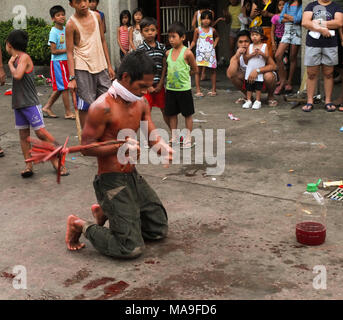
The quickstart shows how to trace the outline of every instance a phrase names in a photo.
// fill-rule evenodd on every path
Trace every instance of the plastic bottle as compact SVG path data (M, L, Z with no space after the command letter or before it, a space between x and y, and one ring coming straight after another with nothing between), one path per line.
M310 183L308 184L305 192L298 198L296 206L297 206L296 223L296 237L298 242L307 245L318 245L322 244L325 240L326 236L326 219L327 211L325 203L324 198L318 191L318 186L322 180L320 178L315 185L315 183Z

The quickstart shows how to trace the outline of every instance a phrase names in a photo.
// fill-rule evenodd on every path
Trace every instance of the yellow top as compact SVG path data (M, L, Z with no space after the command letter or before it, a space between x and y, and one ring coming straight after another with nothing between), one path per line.
M239 4L235 6L232 5L228 6L228 11L231 16L232 21L231 25L231 29L240 29L241 27L240 21L239 20L239 16L241 12L241 5Z

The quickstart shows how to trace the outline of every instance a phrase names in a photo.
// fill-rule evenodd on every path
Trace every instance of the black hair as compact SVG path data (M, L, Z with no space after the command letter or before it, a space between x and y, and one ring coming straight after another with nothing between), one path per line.
M144 17L140 23L140 26L141 30L146 27L152 25L156 26L157 27L158 27L157 22L158 21L154 18L150 17L145 17L145 19Z
M127 10L123 10L120 14L120 26L122 26L123 25L122 20L124 16L127 16L128 18L128 26L131 26L131 13Z
M186 30L185 25L181 22L175 22L169 26L168 30L168 34L171 33L176 33L181 37L185 35L186 34Z
M202 12L201 15L200 19L202 20L208 17L212 22L213 18L213 15L211 11L210 10L206 10Z
M251 42L250 33L248 30L242 30L238 32L237 36L236 40L237 38L237 42L239 38L243 36L247 36Z
M26 52L27 47L28 43L28 33L25 31L21 30L17 29L19 30L13 30L8 36L6 40L15 50Z
M200 10L205 9L209 9L210 7L210 1L208 0L198 0L197 3L197 8Z
M289 1L289 5L290 5L296 1L298 2L298 7L302 5L302 0L289 0L288 3Z
M133 25L137 24L136 23L135 18L134 20L134 16L137 12L141 12L143 17L144 17L144 12L142 8L138 8L134 9L132 13L132 17Z
M124 57L118 70L117 74L118 80L122 80L123 75L126 71L130 77L130 82L132 83L135 81L143 79L144 75L149 74L156 74L156 66L154 62L151 57L146 54L145 51L140 50L136 50L131 52Z
M54 6L50 9L49 13L50 12L51 19L52 18L54 18L57 13L62 12L65 14L65 10L62 6L58 5Z
M99 3L99 1L101 0L94 0L98 5ZM92 0L90 0L90 1L91 1Z
M280 1L282 1L286 3L288 1L286 0L277 0L276 7L276 14L282 13L280 12L279 11L278 6Z

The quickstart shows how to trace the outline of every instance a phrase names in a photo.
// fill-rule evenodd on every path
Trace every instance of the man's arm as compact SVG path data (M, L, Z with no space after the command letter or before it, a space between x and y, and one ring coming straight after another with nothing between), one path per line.
M110 59L109 54L108 48L104 34L103 25L100 14L96 12L95 13L97 17L100 29L100 31L101 39L105 56L107 62L109 75L111 80L114 80L115 76L114 70L113 70ZM96 58L95 56L94 58Z
M95 101L91 106L88 111L88 115L82 133L82 145L86 145L98 142L98 139L102 137L104 133L107 124L108 118L111 113L110 108L106 106L106 100L103 100L100 102ZM103 157L111 155L116 155L117 151L121 145L119 144L117 145L112 145L97 147L82 151L85 156L90 156Z
M277 67L273 59L268 54L266 64L265 66L260 68L260 74L268 73L269 72L276 71ZM253 70L252 70L248 78L248 82L254 82L258 76L258 74L257 69Z
M185 53L185 60L187 61L191 68L190 75L194 75L194 74L198 73L198 67L194 55L190 49L187 49Z
M67 23L66 28L66 46L68 63L68 67L70 76L75 76L75 72L74 53L74 34L75 30L74 28L74 24L70 19ZM68 83L68 88L71 90L76 90L77 86L76 80L74 79Z
M343 26L343 14L340 12L336 12L334 16L334 19L326 22L326 27L329 29L337 29Z
M1 47L0 45L0 84L1 86L5 84L6 78L6 74L4 70L2 58L2 54Z
M226 73L227 77L230 79L236 75L239 69L240 64L239 59L240 55L244 53L242 49L242 51L238 51L241 49L238 49L235 55L230 59L230 63Z

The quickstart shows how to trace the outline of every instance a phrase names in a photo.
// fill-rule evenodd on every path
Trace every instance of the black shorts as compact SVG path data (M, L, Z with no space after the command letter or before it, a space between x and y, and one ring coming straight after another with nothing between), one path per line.
M192 91L191 90L185 91L180 91L166 90L166 94L165 113L166 116L174 116L179 114L180 113L185 117L187 117L193 115L195 111L194 110L194 104L193 100Z
M262 91L264 82L262 81L256 81L252 83L250 83L247 81L245 81L245 86L247 91L251 92L258 91Z

